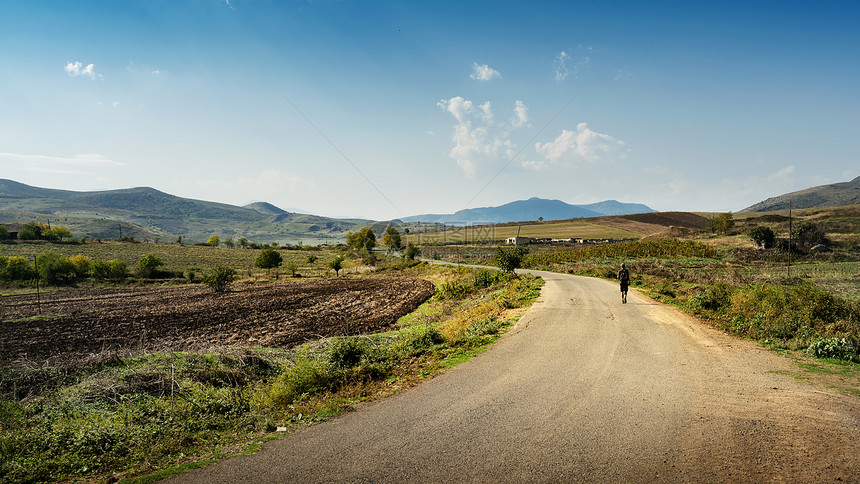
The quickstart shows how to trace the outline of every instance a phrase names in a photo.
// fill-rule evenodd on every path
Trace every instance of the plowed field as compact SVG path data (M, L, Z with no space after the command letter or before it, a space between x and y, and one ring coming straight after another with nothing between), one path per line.
M86 356L108 351L188 350L218 346L258 345L276 347L288 347L325 336L378 332L393 327L400 317L414 310L434 293L434 285L428 281L404 278L346 279L291 281L286 283L246 286L233 286L230 292L217 295L205 286L147 289L66 290L42 295L38 304L36 294L4 297L0 327L0 360L8 362L22 359L37 360Z

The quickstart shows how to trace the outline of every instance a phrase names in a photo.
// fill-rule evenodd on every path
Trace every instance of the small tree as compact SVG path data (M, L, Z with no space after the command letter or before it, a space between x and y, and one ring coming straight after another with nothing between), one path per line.
M18 233L18 240L38 240L41 236L41 228L35 221L31 221L23 226Z
M717 215L711 222L710 227L712 232L717 233L721 233L727 236L731 230L734 226L733 216L732 212L728 212Z
M215 293L220 293L225 292L235 276L235 270L231 267L216 265L207 273L203 277L203 283L211 287Z
M281 254L277 251L271 248L266 248L261 251L255 261L255 267L269 271L270 269L279 267L283 261Z
M421 252L420 248L413 243L409 242L404 253L404 258L411 260L413 260L417 257L420 256Z
M68 258L54 252L48 251L39 254L36 258L36 268L40 279L49 284L56 284L62 281L70 279L74 276L74 267Z
M336 277L339 277L339 272L343 267L343 263L345 259L344 256L337 256L334 260L330 261L328 265L331 269L336 271Z
M249 241L244 237L240 237L237 242L240 247L244 249L248 247L249 243Z
M144 278L152 278L156 276L158 272L158 267L163 265L162 260L154 254L149 254L139 259L137 266L139 275Z
M348 232L346 239L347 245L358 251L363 250L371 250L376 244L376 238L373 230L369 227L365 227L356 232Z
M294 261L290 261L285 264L285 268L287 272L289 272L292 277L295 277L298 269L298 264Z
M389 248L389 251L393 251L401 249L401 236L398 230L394 226L390 225L386 229L383 239L383 243Z
M498 266L503 272L513 273L518 268L519 268L525 255L528 253L529 249L523 246L517 246L509 248L498 247L495 258Z
M758 246L766 249L774 247L776 239L774 232L768 226L757 226L750 231L749 235L756 244Z
M817 245L827 245L829 242L826 237L824 232L819 226L812 222L803 222L794 228L791 235L796 241L798 246L802 247L807 249Z
M220 245L220 237L215 234L211 234L207 242L208 245L216 247Z
M10 234L6 226L4 225L0 225L0 240L6 240L10 238Z
M229 248L233 248L234 246L234 242L232 238L233 237L228 237L223 243L225 246Z

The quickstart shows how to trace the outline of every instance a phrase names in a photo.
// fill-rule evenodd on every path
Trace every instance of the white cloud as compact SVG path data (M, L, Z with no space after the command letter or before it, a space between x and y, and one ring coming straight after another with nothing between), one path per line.
M496 70L490 67L486 64L480 65L477 63L473 63L473 73L469 76L473 79L483 81L489 81L497 78L501 80L501 74Z
M601 162L609 162L625 158L629 150L624 142L616 139L609 135L598 133L590 129L586 123L580 123L574 131L564 130L555 140L545 143L536 142L535 147L538 154L544 156L549 165L568 165L595 164Z
M45 163L66 165L83 166L125 166L126 163L113 160L99 154L80 154L69 157L64 157L45 155L33 155L13 153L6 153L0 152L0 159L12 159L20 162L32 164L45 164Z
M75 77L84 76L94 80L96 79L103 80L103 76L94 72L94 64L89 64L85 66L81 62L77 61L75 62L68 62L64 69L67 74L71 77Z
M454 159L467 176L476 176L482 169L514 156L514 145L509 139L511 129L523 127L528 124L528 109L522 101L517 101L513 110L514 115L510 122L496 123L491 103L489 101L477 106L473 102L459 96L446 100L441 100L436 105L450 113L457 121L452 139L454 146L448 154Z
M766 177L766 180L771 183L777 182L780 183L791 183L793 175L795 171L795 166L791 165L771 174Z
M114 101L111 103L112 107L116 108L119 107L120 103L119 101Z
M554 62L555 66L555 80L558 82L562 82L566 79L569 74L569 70L567 67L567 63L570 59L570 55L565 51L561 51L556 57Z
M511 123L513 127L517 128L525 126L530 126L528 113L528 109L522 101L518 100L515 102L514 113L514 117Z

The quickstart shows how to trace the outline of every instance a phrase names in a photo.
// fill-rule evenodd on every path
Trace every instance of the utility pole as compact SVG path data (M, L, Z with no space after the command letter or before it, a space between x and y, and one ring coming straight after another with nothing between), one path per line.
M790 280L791 254L792 230L792 203L790 199L789 204L789 222L788 257L788 267L787 271L788 277Z
M38 312L41 317L42 314L40 300L40 285L39 274L38 269L37 256L34 255L34 266L36 273L37 296L37 306Z

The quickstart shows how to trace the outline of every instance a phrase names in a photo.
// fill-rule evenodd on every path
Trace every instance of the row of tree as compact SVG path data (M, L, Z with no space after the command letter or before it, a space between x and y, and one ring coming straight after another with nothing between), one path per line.
M61 226L51 226L47 223L39 223L32 221L21 227L17 234L17 240L37 240L60 241L64 238L68 238L72 237L72 233L67 227ZM9 240L13 238L12 234L6 225L0 225L0 240Z

